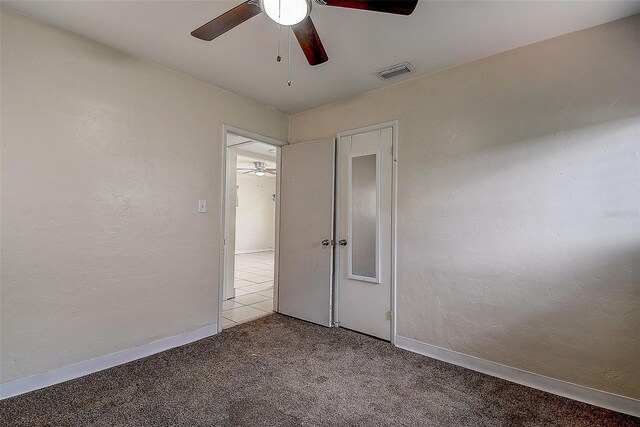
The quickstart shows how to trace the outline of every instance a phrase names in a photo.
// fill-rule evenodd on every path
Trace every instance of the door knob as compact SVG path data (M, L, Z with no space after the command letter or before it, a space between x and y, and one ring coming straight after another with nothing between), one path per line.
M338 240L340 241L338 242L340 246L346 246L347 244L347 240L345 239L340 239L342 240Z
M330 244L330 240L326 239L322 240L321 244L324 246L329 246Z

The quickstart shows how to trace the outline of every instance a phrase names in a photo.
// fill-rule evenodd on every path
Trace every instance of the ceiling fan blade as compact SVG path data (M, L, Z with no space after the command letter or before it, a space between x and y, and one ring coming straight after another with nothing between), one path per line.
M276 175L276 172L275 171L271 171L267 170L266 173L272 175Z
M242 173L244 174L255 173L255 170L249 170L245 172Z
M252 1L248 0L203 25L191 33L192 36L206 41L210 41L260 13L261 13L261 7Z
M310 65L313 66L321 64L327 61L328 57L317 32L313 23L310 17L307 17L301 22L291 27Z
M410 15L414 10L419 0L324 0L325 4L329 6L341 7L365 10L395 14L406 15Z
M252 168L236 168L237 171L253 171L256 169Z

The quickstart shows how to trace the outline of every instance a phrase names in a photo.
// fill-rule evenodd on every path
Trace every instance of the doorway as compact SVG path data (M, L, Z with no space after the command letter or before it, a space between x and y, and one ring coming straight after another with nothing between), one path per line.
M327 326L339 326L393 342L395 334L395 191L397 123L392 122L340 133L336 137L284 146L279 150L276 176L278 184L277 201L281 200L282 215L277 214L279 227L277 234L275 256L274 302L276 311L294 317ZM227 200L227 206L236 205Z
M321 325L343 327L393 342L395 331L394 313L395 299L395 191L397 123L392 122L365 128L339 133L336 140L332 138L288 145L282 149L282 220L280 226L280 247L279 312Z
M285 143L235 128L224 126L225 152L224 233L221 279L221 292L220 323L222 330L272 313L277 308L277 278L279 199L279 191L280 147Z

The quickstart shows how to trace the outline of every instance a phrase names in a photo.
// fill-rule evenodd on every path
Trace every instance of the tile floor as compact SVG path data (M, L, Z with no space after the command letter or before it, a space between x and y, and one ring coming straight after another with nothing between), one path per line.
M235 298L223 302L223 320L222 327L227 328L267 315L273 311L274 262L274 252L260 252L256 253L235 255Z

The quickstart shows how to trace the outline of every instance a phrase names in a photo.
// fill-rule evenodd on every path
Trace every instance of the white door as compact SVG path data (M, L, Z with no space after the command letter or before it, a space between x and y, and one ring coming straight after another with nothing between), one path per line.
M282 147L281 156L281 167L279 247L279 259L278 312L294 317L326 326L331 326L332 318L332 285L334 194L335 139L331 138L314 142L294 144Z
M384 127L340 134L338 144L338 193L339 207L338 214L337 287L337 320L340 326L387 340L391 338L392 219L393 126Z

